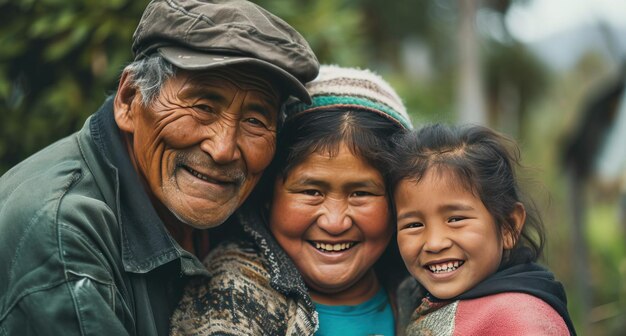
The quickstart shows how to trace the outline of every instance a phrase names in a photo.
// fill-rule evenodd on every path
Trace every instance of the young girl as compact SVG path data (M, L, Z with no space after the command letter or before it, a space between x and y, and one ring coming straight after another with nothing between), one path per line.
M276 156L270 168L246 205L235 217L239 223L225 223L241 230L233 233L210 253L205 262L210 277L189 284L171 321L173 335L395 335L394 294L401 279L408 275L402 263L394 238L395 227L390 206L391 198L387 191L390 156L390 138L396 133L412 127L401 101L393 89L381 78L370 71L322 65L318 78L306 85L313 101L312 105L297 104L286 107L287 118L278 136Z
M489 129L477 126L460 128L441 125L434 125L400 136L394 151L395 162L391 174L397 220L397 236L400 252L409 271L421 286L404 285L400 298L408 298L401 307L413 307L406 331L407 335L562 335L575 334L566 306L566 298L562 285L554 279L553 274L535 263L542 252L544 237L542 224L530 209L531 203L522 203L514 169L519 162L519 151L513 142ZM412 298L420 297L422 302L408 300L416 289L426 293L415 293Z

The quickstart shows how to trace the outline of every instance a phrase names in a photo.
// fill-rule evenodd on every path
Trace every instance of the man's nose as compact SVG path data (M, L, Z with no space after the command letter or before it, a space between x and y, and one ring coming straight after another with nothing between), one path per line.
M221 120L207 126L211 128L205 140L201 142L200 146L203 151L210 155L214 162L221 164L226 164L238 160L241 156L238 144L239 122L235 120Z
M238 142L240 134L240 122L243 106L247 92L243 90L239 90L233 94L231 102L220 114L219 119L207 126L207 139L201 143L202 150L209 154L216 163L221 164L227 164L241 158L241 154Z

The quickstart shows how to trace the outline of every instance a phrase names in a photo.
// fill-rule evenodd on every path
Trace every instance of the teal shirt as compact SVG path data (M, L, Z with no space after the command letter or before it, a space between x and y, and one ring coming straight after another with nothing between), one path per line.
M315 303L319 318L319 328L315 335L321 336L336 335L346 336L385 335L390 336L395 334L393 312L386 292L381 288L374 297L361 304L353 306L334 306Z

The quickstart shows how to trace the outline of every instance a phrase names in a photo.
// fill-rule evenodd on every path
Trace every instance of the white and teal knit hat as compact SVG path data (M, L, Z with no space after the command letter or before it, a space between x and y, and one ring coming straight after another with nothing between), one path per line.
M349 108L369 111L377 113L406 129L413 129L410 118L402 101L393 88L381 77L371 71L354 68L347 68L334 65L321 65L318 77L305 85L312 99L312 105L300 102L287 106L287 118L306 112L330 108Z

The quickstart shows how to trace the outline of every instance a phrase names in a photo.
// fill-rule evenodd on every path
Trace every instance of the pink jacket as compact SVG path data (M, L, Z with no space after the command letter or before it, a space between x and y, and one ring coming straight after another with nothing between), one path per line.
M556 310L539 298L528 294L513 292L507 292L473 299L441 302L433 302L424 297L420 306L416 309L406 330L406 335L439 335L443 336L462 335L508 335L512 336L531 335L570 335L566 323Z

